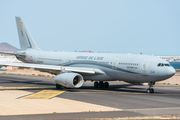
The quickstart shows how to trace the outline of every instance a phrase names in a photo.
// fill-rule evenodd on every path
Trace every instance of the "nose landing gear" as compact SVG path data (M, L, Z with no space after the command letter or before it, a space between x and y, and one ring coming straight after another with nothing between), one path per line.
M154 93L154 89L152 88L148 88L146 92L149 93Z
M149 85L149 87L146 92L149 93L154 93L154 89L152 88L155 83L154 82L150 82Z
M97 88L99 87L102 88L104 87L107 88L109 87L109 83L107 82L103 83L101 80L98 84L98 82L94 82L94 87Z

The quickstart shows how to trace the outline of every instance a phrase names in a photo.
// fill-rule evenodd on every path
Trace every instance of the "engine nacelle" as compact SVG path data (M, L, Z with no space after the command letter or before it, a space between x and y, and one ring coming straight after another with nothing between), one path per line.
M57 75L55 78L55 83L63 86L69 88L78 88L82 86L84 82L83 78L80 74L74 73L64 73Z

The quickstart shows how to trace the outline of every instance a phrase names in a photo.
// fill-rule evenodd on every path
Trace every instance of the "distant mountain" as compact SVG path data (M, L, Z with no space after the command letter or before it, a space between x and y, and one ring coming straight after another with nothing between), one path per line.
M7 43L3 42L4 43L0 43L0 52L14 52L12 53L19 51L19 49Z

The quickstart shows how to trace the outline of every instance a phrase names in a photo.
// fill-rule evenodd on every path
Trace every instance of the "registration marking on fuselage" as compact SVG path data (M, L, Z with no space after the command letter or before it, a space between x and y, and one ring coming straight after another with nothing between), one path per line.
M20 99L49 99L54 97L65 92L66 91L56 90L45 90L29 95L19 98Z

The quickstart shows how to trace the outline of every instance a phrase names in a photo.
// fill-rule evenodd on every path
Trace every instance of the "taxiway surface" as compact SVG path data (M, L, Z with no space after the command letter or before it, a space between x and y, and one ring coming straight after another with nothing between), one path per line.
M158 115L167 114L180 114L180 86L166 85L159 84L154 86L155 93L151 94L147 94L146 90L148 86L134 86L130 84L123 82L109 82L111 86L107 89L95 89L93 86L93 82L85 82L83 86L79 89L63 89L59 90L55 89L55 84L53 78L43 77L11 75L4 74L0 74L0 118L17 118L26 119L30 118L39 119L68 119L91 118L106 118L140 116Z

